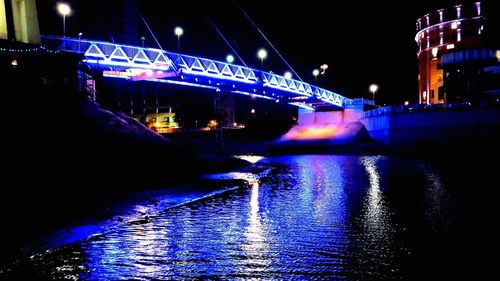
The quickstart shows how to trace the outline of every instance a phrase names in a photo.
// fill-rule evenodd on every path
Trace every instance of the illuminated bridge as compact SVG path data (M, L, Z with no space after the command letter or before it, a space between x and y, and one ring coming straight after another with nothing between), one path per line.
M112 77L135 81L140 80L176 84L210 89L220 92L228 92L283 102L300 107L315 110L320 107L332 107L336 109L343 109L351 100L331 91L317 87L301 81L286 78L282 76L242 66L204 58L170 52L159 49L118 44L107 42L65 37L43 36L42 41L45 45L62 51L73 52L83 54L83 60L89 67L101 69L104 77Z

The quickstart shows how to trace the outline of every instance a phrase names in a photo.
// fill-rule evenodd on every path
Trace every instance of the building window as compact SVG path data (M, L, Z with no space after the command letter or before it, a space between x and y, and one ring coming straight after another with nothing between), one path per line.
M437 47L433 47L431 52L432 52L433 57L437 57L438 52L438 48Z

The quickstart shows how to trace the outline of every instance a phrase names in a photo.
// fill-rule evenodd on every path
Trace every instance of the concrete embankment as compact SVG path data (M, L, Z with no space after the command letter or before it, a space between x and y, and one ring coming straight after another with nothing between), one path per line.
M426 156L455 153L474 153L480 151L493 152L500 138L500 110L493 106L488 107L476 108L449 109L418 111L403 111L391 112L383 108L364 113L359 110L350 110L327 112L308 112L299 114L299 124L271 145L271 152L278 153L328 153L351 154L390 154Z
M475 108L451 110L413 112L399 112L383 114L366 115L361 121L365 126L372 139L384 145L387 152L392 153L409 153L426 154L450 152L458 154L469 153L482 150L493 152L500 139L500 109L491 107L489 108Z

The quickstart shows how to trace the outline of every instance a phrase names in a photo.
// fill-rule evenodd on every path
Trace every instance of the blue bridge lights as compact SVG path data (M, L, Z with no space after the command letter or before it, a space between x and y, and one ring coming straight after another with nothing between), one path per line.
M279 75L230 63L166 51L160 49L118 44L107 42L77 38L49 36L43 36L42 41L45 45L63 51L79 53L84 54L83 62L94 68L102 69L103 76L117 78L133 80L142 80L198 87L253 96L266 99L283 101L296 106L313 110L319 106L331 106L342 109L351 100L336 93L303 82Z

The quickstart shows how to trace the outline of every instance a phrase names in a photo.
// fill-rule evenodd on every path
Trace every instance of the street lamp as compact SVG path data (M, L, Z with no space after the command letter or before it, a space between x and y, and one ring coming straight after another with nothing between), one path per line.
M63 36L64 38L66 34L65 19L67 15L70 15L71 11L71 7L66 3L58 3L57 8L58 12L63 16Z
M264 48L260 48L262 49L259 49L257 54L258 58L262 59L261 60L261 69L263 72L263 61L267 56L267 52Z
M179 42L177 42L178 48L178 52L180 52L180 36L183 35L183 29L180 27L175 27L174 32L178 39L177 41Z
M142 42L142 46L144 49L145 43L145 37L144 36L140 36L142 37L140 38Z
M229 53L226 57L226 61L229 63L233 63L234 61L234 56L230 54Z
M324 64L320 66L321 72L322 75L326 75L326 70L328 69L328 65L326 64Z
M375 93L378 89L380 87L376 84L371 84L369 87L369 91L372 93L373 105L375 105Z
M79 41L78 46L78 50L80 53L81 47L81 36L84 34L81 32L79 33L78 34L78 39L79 39L78 43Z
M292 79L292 73L290 71L286 71L284 74L284 77L287 79Z
M317 83L317 77L320 73L321 72L317 69L314 69L312 72L312 73L315 78L315 83Z

